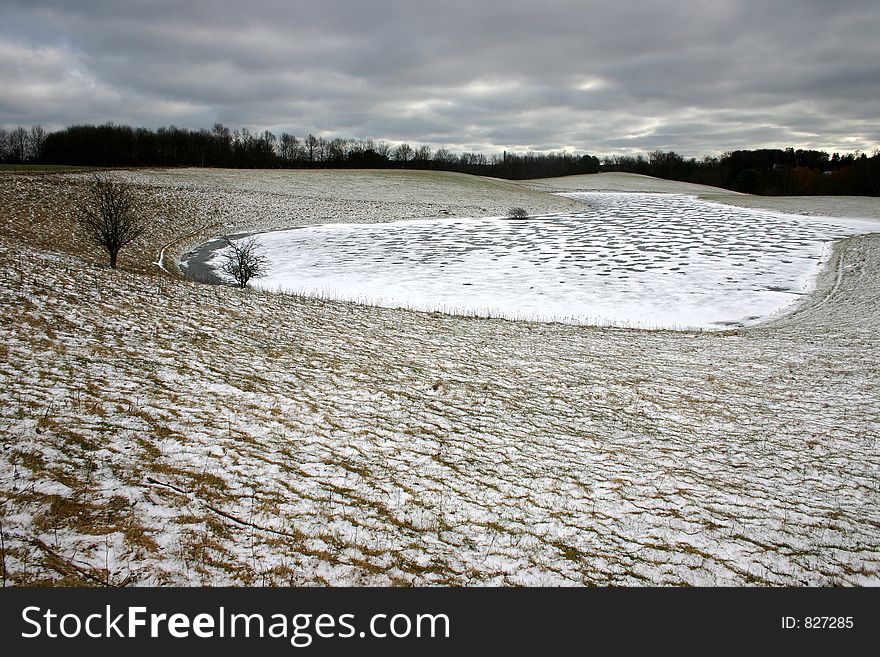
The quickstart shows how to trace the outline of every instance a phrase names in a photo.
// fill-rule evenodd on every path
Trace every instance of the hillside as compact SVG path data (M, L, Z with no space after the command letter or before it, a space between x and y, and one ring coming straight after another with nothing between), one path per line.
M183 253L217 234L327 222L502 214L515 204L533 212L566 211L574 202L544 193L559 181L522 184L427 172L275 172L185 169L118 172L136 184L152 226L147 238L120 257L121 271L112 271L74 232L72 206L83 186L83 174L0 175L0 254L4 267L0 332L0 490L4 584L44 585L718 584L855 585L880 582L880 455L876 439L880 433L879 236L869 235L841 241L815 293L795 312L754 328L715 333L657 332L458 318L198 284L180 279L174 265ZM756 199L708 188L713 200L836 213L848 203L859 216L880 217L876 200ZM627 189L632 177L604 173L588 181ZM656 191L683 191L648 179Z

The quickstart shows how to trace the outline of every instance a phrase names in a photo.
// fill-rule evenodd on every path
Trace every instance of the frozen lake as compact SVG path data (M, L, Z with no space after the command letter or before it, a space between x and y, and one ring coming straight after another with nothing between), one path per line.
M848 236L880 229L877 221L805 217L715 204L680 195L632 193L579 193L565 195L584 201L584 212L540 216L522 220L479 218L411 221L374 224L331 224L256 235L270 263L270 275L251 282L254 286L396 307L552 321L558 320L623 326L714 329L752 324L790 305L810 290L832 242ZM219 264L219 252L208 264Z

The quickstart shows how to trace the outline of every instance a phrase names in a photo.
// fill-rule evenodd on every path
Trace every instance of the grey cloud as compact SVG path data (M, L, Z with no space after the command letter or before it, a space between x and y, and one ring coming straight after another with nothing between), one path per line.
M110 120L134 125L208 127L216 121L256 129L362 137L474 150L570 148L602 153L670 148L692 156L769 145L870 151L880 146L880 46L880 7L874 2L827 2L818 0L641 2L452 0L441 3L415 0L292 2L138 2L0 1L4 19L0 29L0 126L39 123L49 127Z

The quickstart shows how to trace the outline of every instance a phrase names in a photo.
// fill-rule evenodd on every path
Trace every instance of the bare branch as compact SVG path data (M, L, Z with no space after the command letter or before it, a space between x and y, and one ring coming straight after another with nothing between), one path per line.
M115 269L119 251L142 235L147 227L134 210L135 203L132 185L128 183L105 176L94 174L89 184L86 198L76 207L79 221L89 239L108 253L111 267Z

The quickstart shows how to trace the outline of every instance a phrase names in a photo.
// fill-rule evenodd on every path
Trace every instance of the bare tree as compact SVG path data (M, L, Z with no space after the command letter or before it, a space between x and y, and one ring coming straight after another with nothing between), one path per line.
M317 152L316 157L317 161L322 162L326 162L329 143L323 136L317 138Z
M445 148L440 147L434 154L434 161L438 162L444 165L448 166L455 162L457 158L452 152Z
M283 131L280 140L279 153L280 157L287 163L292 163L297 159L297 155L300 148L300 142L295 136Z
M109 254L111 268L116 268L119 251L142 235L147 228L143 220L136 212L134 195L132 185L122 180L115 180L108 176L93 174L86 193L86 198L78 204L77 213L79 221L90 241L105 250Z
M391 157L391 153L392 147L387 141L381 140L375 146L375 150L381 158L388 159Z
M329 142L327 158L329 162L338 164L344 160L348 147L348 141L340 138L334 138Z
M413 155L413 149L409 144L404 142L397 146L397 147L394 151L394 156L397 161L405 163L412 159Z
M266 129L258 139L259 148L264 158L264 165L268 167L276 154L277 148L277 139L275 135Z
M316 150L318 146L318 139L314 135L310 133L304 140L307 156L308 162L311 163L315 161Z
M38 124L31 127L29 138L29 159L34 162L39 162L41 158L46 137L46 133L42 126Z
M29 135L27 130L23 127L19 126L11 131L8 135L7 139L8 149L8 156L13 163L23 163L27 159L29 148Z
M260 253L256 239L252 237L237 244L233 242L225 236L223 239L229 248L224 255L219 270L233 279L238 287L243 288L247 286L250 279L264 276L267 272L267 265L266 258Z

